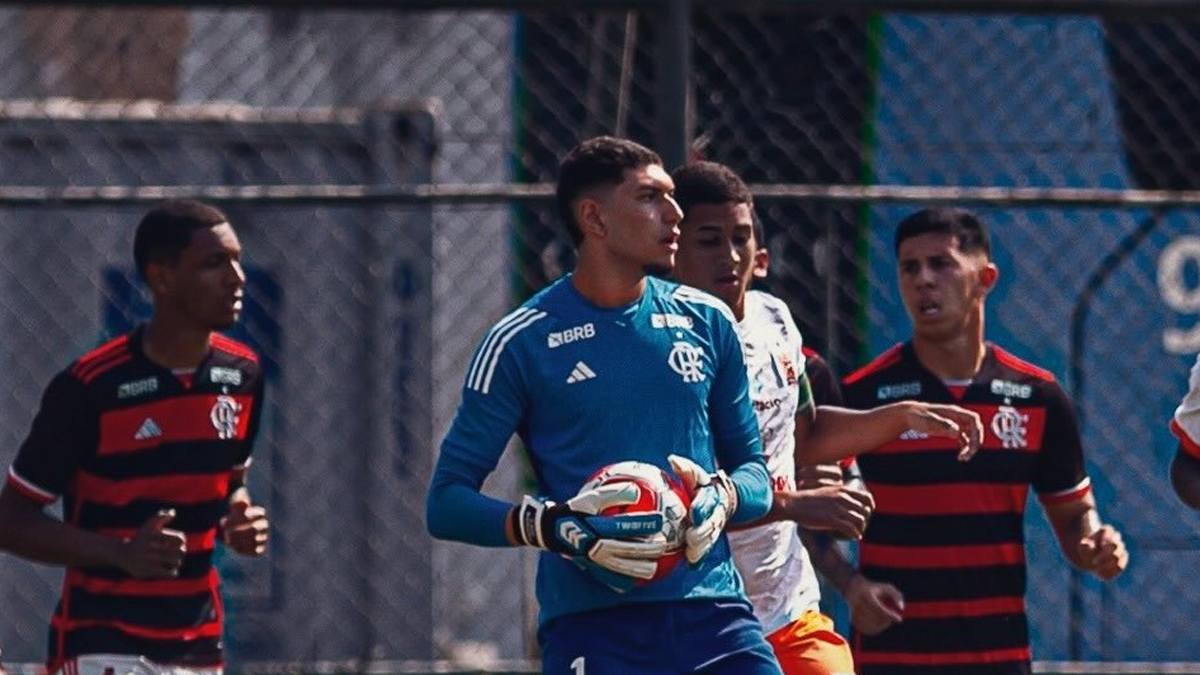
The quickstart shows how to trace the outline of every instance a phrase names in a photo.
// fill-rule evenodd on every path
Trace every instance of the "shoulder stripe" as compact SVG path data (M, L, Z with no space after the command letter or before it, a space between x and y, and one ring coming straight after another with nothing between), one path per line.
M736 319L727 304L723 301L705 292L689 287L680 285L674 292L672 298L686 302L692 302L707 305L718 310L732 322L736 324Z
M81 370L77 377L85 384L90 384L98 377L116 367L132 360L132 356L126 352L119 352L114 356L92 364L88 367Z
M123 335L105 343L82 356L71 369L71 374L76 377L82 379L87 369L124 352L129 342L128 335Z
M467 381L469 386L474 384L478 378L476 374L494 346L499 334L515 323L525 318L536 310L526 307L520 307L502 318L490 329L482 341L468 371Z
M546 316L546 312L523 307L504 318L490 331L474 361L468 374L467 387L485 394L489 391L490 383L501 354L508 343L516 334Z
M260 360L257 353L247 345L241 342L228 337L219 333L213 333L211 337L211 345L212 347L243 358L256 363Z
M903 343L897 343L868 364L844 378L843 384L850 385L874 373L897 363L901 358L901 352L903 348Z
M1003 365L1023 373L1030 375L1039 379L1052 382L1057 378L1049 371L1032 364L995 345L991 345L996 357Z
M77 362L77 367L82 366L101 357L109 354L124 347L129 342L129 336L126 334L109 340L101 345L83 355Z
M546 312L539 312L531 316L512 328L499 343L494 355L487 370L485 378L482 385L481 393L485 394L489 393L491 382L501 354L509 341L518 333L525 328L546 316Z

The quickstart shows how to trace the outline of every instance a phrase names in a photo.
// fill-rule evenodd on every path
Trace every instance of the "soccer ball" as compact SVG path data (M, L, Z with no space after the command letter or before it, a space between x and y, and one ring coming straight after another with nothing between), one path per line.
M660 513L663 517L663 530L657 534L630 538L635 540L666 541L666 553L658 560L655 575L649 580L638 579L636 585L643 585L665 577L676 567L684 555L684 532L690 506L690 499L682 483L666 471L652 464L633 460L618 462L601 468L586 481L580 492L613 483L632 482L640 488L640 499L634 504L610 507L602 511L602 515L611 515L623 513Z

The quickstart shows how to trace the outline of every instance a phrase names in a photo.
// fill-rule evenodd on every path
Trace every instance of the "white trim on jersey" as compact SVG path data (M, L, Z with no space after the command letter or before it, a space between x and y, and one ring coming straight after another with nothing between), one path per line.
M736 325L737 321L729 307L725 302L716 297L701 290L681 284L673 293L673 298L679 300L687 302L694 302L707 305L717 309L728 319Z
M1045 493L1038 495L1039 500L1044 500L1048 499L1052 500L1077 493L1081 495L1090 489L1091 485L1090 476L1085 476L1079 483L1072 487L1058 491L1049 493Z
M17 484L24 489L49 502L57 500L58 496L43 489L16 473L15 468L10 466L8 473L9 479Z
M485 394L489 392L491 381L503 350L510 340L519 332L546 316L546 312L537 311L531 308L520 308L502 319L489 333L475 358L467 378L467 387Z

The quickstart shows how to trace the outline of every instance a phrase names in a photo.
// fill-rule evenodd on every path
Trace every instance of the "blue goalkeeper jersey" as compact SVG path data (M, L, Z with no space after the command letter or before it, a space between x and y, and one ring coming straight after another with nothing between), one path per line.
M541 497L561 502L575 495L587 479L601 467L621 460L637 460L668 468L668 454L685 455L711 471L718 465L730 473L738 488L739 505L732 522L746 522L764 516L770 504L770 491L757 422L752 408L742 350L732 315L720 300L696 289L649 277L640 300L621 308L596 308L577 292L568 274L499 321L485 337L468 368L460 408L441 448L428 500L428 526L435 536L481 545L505 546L504 521L510 505L478 493L486 476L493 471L514 431L525 444ZM563 557L542 552L536 580L542 622L560 615L634 602L705 598L744 598L742 587L725 536L696 567L679 564L669 576L625 593L616 593Z

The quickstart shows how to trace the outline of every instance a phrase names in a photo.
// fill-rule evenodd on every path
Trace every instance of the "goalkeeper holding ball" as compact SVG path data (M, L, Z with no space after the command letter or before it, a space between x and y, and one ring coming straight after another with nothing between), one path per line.
M627 140L599 136L574 147L560 165L557 205L579 252L576 269L503 318L486 335L468 367L460 408L441 448L427 503L428 530L436 537L486 546L530 545L542 549L537 579L543 672L570 675L656 675L669 672L720 675L772 675L781 673L744 593L723 530L727 524L752 522L768 513L771 491L738 335L729 309L713 296L657 278L673 269L682 214L672 196L674 185L656 153ZM628 498L628 490L606 486L576 494L595 470L621 460L637 460L675 471L690 488L692 505L685 564L653 583L636 583L654 576L655 561L665 552L662 542L629 540L628 533L654 534L662 519L644 514L598 515ZM513 506L479 492L514 432L521 437L538 480L539 494Z

